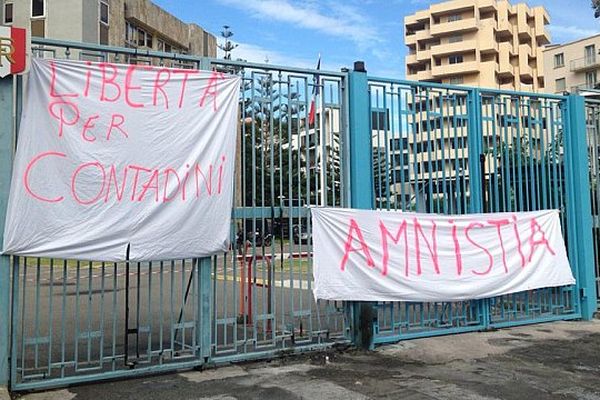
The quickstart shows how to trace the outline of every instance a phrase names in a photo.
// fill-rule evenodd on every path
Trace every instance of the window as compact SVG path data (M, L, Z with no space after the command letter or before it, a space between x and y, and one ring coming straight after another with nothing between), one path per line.
M463 76L457 76L455 77L451 77L449 80L449 84L460 84L464 83L464 79Z
M31 20L31 36L34 37L45 37L45 19L35 19Z
M136 47L137 45L137 37L138 39L137 31L138 33L137 28L133 25L129 23L126 23L126 43L130 46Z
M565 78L555 79L556 92L560 92L565 90L566 86L566 83Z
M462 19L462 15L460 14L456 14L448 16L447 21L448 22L458 21Z
M371 125L372 129L377 130L384 130L388 129L389 125L389 111L383 110L384 109L372 110L372 118Z
M595 63L595 45L590 45L585 47L584 51L585 55L585 61L586 65L587 65Z
M140 46L144 46L145 44L145 31L139 28L137 30L137 36L138 34L137 41L137 45Z
M104 24L109 25L109 6L107 2L101 1L100 4L100 22Z
M146 36L146 47L151 48L153 48L153 36L151 34L147 33Z
M590 88L594 88L596 84L597 80L597 72L595 71L589 71L585 73L586 83L586 87Z
M390 139L390 148L394 150L398 150L402 149L404 150L408 148L408 139L406 138L392 138L394 139Z
M462 35L454 35L449 37L448 42L451 43L462 42L463 40L463 39Z
M13 4L11 3L6 3L4 6L4 24L12 24L13 22Z
M399 183L400 182L404 182L408 181L410 177L409 171L408 167L403 169L397 169L393 171L390 175L391 175L390 179L393 182Z
M454 55L448 57L449 64L453 64L462 63L463 61L463 56L461 55Z
M45 15L45 0L32 0L31 3L32 4L31 11L31 16L34 17L44 17Z
M564 55L563 53L559 53L559 54L554 55L554 68L564 67Z
M400 154L394 154L392 160L392 166L395 167L407 166L409 163L409 154L405 152L406 153Z

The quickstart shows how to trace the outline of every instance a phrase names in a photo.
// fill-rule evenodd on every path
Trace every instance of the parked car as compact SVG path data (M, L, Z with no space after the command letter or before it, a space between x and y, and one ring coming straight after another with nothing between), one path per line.
M247 231L245 236L241 230L237 232L236 237L236 241L239 248L243 246L244 239L249 246L254 244L259 247L266 246L270 246L272 243L273 237L271 233L267 231L263 233L261 229L257 225L256 230L252 231L252 230Z
M312 238L310 233L305 225L294 225L292 229L292 235L294 244L309 244L312 240Z

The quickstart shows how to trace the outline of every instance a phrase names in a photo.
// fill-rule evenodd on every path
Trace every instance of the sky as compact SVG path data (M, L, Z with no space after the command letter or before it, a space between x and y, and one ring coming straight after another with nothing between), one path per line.
M392 78L403 78L405 74L404 59L407 51L403 39L403 17L440 1L420 0L306 0L302 1L286 0L152 0L157 4L184 21L196 23L216 36L220 44L224 40L219 36L223 25L229 25L234 34L232 40L239 45L232 53L232 58L256 62L307 68L315 68L319 53L322 58L322 70L337 71L344 67L352 68L354 61L360 60L365 62L368 73L373 76ZM600 32L600 19L595 20L589 0L527 0L529 6L545 6L551 18L549 27L552 43L564 43L595 34Z

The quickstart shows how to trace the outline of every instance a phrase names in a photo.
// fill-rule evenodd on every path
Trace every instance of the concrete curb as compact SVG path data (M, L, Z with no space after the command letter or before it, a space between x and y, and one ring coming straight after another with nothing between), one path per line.
M0 400L11 400L11 397L6 386L0 386Z

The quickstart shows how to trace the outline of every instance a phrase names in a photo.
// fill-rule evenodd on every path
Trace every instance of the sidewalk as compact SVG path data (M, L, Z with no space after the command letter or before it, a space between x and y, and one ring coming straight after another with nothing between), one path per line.
M446 399L484 400L499 399L571 399L600 400L600 321L588 322L562 322L534 325L490 332L474 333L406 341L397 344L378 347L374 352L367 353L355 350L333 351L283 359L226 366L201 372L195 371L83 386L41 393L25 394L18 397L25 400L57 399L212 399L216 400L259 399Z

